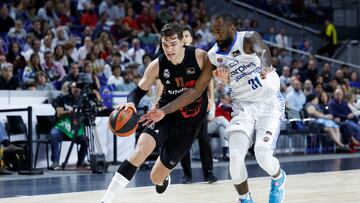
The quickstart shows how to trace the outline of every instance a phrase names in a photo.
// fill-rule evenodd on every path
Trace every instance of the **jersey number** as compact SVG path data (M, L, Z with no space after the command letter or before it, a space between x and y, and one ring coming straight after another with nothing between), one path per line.
M259 86L262 87L262 83L261 85L259 78L258 80L258 77L256 77L253 79L248 80L248 84L251 85L252 89L254 90L258 88Z

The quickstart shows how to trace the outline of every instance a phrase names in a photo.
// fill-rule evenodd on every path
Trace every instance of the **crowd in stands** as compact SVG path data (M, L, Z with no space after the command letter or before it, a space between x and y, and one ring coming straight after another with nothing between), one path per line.
M192 27L194 34L194 46L207 50L213 45L214 41L209 28L210 20L205 7L204 1L191 0L187 1L163 0L142 1L110 0L98 1L84 0L72 1L68 0L37 1L13 0L11 4L0 3L0 65L1 69L0 84L0 90L14 90L18 89L35 90L59 90L66 81L77 81L82 73L90 76L100 94L110 91L130 91L135 87L147 66L159 53L159 31L164 24L170 21L175 20ZM330 130L326 129L334 141L342 150L346 150L348 146L358 146L360 138L360 129L357 118L360 114L360 103L352 95L359 92L360 84L357 72L352 72L348 66L344 65L340 66L318 61L315 57L293 54L281 48L271 47L273 66L277 68L281 81L281 92L286 98L288 109L298 111L310 109L308 115L334 121L331 125ZM231 120L231 100L229 96L229 89L219 81L215 81L216 116L224 116L227 120ZM276 31L274 26L270 26L268 33L261 33L264 39L275 43L282 47L292 46L290 36L287 36L285 28ZM237 19L236 23L238 30L257 30L257 21L248 19ZM305 51L313 51L309 41L304 41L296 47ZM345 131L340 124L345 122L350 123ZM282 5L288 5L288 1L276 1ZM318 104L314 100L313 95L318 99ZM312 8L310 3L305 9ZM279 9L283 6L274 6ZM332 73L335 68L337 73ZM275 1L264 1L270 3Z

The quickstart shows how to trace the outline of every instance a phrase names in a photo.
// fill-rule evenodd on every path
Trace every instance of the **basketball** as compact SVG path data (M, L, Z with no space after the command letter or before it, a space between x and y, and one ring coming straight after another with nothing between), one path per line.
M127 110L122 109L122 110L115 109L110 115L109 118L108 125L110 129L115 135L123 137L129 136L135 132L137 128L138 124L138 120L137 115L132 108L128 108Z

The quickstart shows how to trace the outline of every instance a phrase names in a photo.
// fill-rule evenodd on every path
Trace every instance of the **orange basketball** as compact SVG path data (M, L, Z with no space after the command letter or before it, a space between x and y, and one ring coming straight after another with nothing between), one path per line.
M110 129L115 135L123 137L129 136L135 132L137 128L138 124L138 119L137 115L132 108L128 108L127 110L121 109L123 110L116 110L118 109L113 110L109 117L108 125Z

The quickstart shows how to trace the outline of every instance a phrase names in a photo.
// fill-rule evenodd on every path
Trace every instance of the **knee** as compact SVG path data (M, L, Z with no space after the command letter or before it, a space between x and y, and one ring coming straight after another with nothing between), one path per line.
M255 156L258 163L263 169L270 164L271 159L272 155L272 150L262 147L255 147Z

